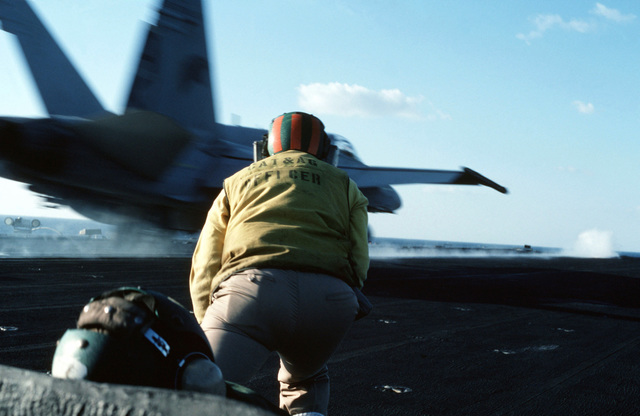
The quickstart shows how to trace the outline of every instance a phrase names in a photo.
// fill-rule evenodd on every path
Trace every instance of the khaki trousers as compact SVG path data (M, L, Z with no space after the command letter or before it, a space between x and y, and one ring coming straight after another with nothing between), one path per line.
M280 386L280 407L290 413L317 412L327 415L329 396L329 381L327 363L353 322L358 306L353 290L342 280L328 275L273 269L254 269L240 272L226 279L213 295L213 302L207 310L201 325L212 347L216 364L220 367L226 380L242 384L247 382L262 366L272 351L276 351L280 358L280 369L278 375Z

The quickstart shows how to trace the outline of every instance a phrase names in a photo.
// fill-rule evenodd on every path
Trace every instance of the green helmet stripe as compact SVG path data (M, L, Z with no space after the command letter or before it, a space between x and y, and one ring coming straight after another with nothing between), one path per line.
M292 115L293 114L289 113L284 115L281 126L280 131L280 141L282 145L282 150L287 150L291 149L291 139L292 119Z

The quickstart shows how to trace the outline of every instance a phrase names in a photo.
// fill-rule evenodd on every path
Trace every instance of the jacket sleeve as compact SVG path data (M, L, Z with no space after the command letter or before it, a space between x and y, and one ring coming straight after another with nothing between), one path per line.
M210 304L212 280L220 269L222 253L229 216L229 203L224 188L215 200L209 212L193 254L189 283L190 293L195 317L200 324L203 320L206 310Z
M368 215L367 211L368 201L359 189L354 181L350 179L349 184L350 225L351 255L351 262L355 277L358 282L358 288L362 287L366 279L369 266L368 231Z

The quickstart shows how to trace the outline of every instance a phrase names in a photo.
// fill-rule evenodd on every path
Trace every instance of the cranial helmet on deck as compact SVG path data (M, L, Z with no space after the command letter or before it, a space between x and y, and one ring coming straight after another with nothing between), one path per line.
M214 392L209 388L214 380L220 394L224 394L224 382L222 375L213 362L213 355L207 339L194 317L176 301L158 292L139 288L125 287L106 292L90 300L80 314L76 329L68 329L58 343L53 360L52 375L59 378L82 379L93 381L167 388L184 389ZM191 381L185 375L186 368L198 361L200 375L203 364L215 380L208 379L206 389L183 385Z
M264 151L269 155L273 155L288 150L299 150L313 155L323 160L327 157L330 146L330 141L324 129L323 123L316 116L301 112L289 112L276 117L271 123L268 134L266 147L264 145Z

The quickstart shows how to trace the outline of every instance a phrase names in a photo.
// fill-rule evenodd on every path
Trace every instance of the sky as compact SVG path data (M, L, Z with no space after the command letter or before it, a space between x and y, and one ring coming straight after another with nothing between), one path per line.
M217 121L267 129L270 119L286 111L303 110L322 118L327 130L350 139L363 161L369 165L443 169L471 168L509 189L508 196L480 186L396 185L404 206L394 214L371 214L370 221L374 236L466 242L543 246L569 249L589 241L620 251L640 252L640 58L640 1L472 1L291 0L226 2L204 0ZM121 113L127 97L148 21L153 21L158 0L28 0L107 109ZM0 32L0 115L47 116L13 36ZM0 213L74 217L75 213L63 209L42 211L42 203L19 184L0 179Z

